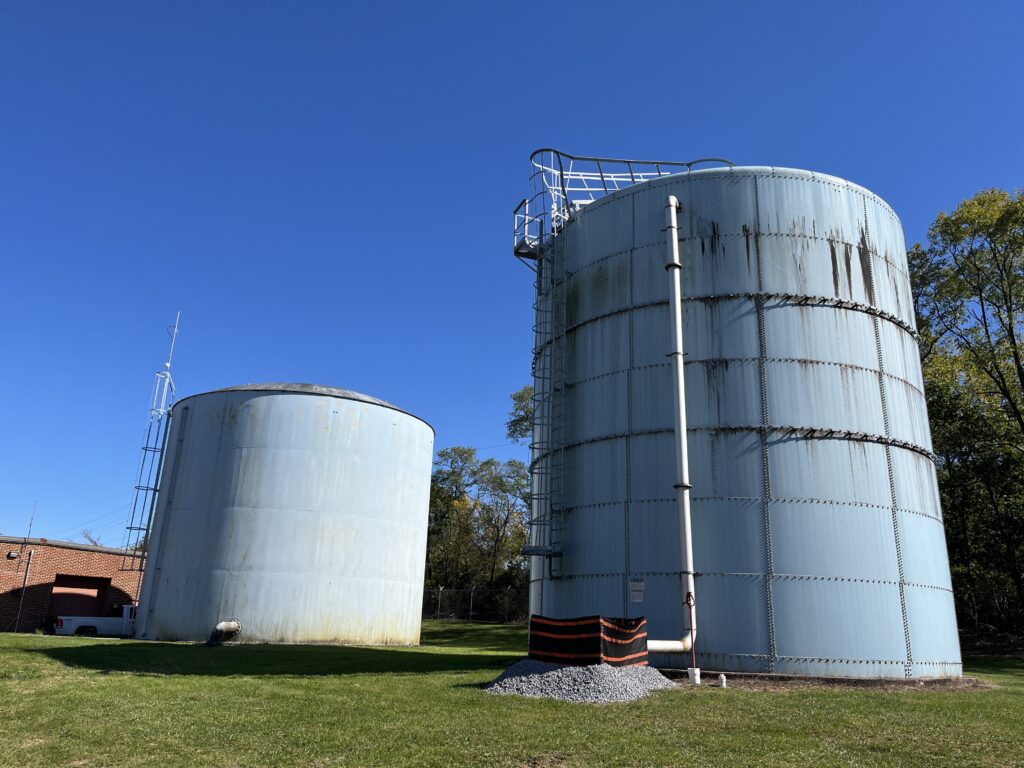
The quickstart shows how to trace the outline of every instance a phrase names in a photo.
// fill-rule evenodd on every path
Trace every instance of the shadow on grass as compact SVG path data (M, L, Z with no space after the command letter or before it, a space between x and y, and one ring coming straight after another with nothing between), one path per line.
M972 656L964 656L964 674L971 675L977 674L1014 676L1020 678L1024 683L1024 658L1020 658L1000 656Z
M527 647L527 627L523 626L473 623L428 621L424 623L421 635L421 641L424 646L473 648L482 651L525 655Z
M42 654L66 666L100 671L163 675L240 676L321 676L367 674L418 674L500 669L513 659L525 653L525 634L518 629L498 626L434 624L424 629L422 646L413 648L310 645L227 645L219 647L173 643L133 641L95 643L84 640L67 645L31 649L27 652ZM440 652L430 646L446 648Z
M107 672L125 672L162 675L240 676L322 676L364 674L418 674L500 668L506 657L473 653L433 653L426 650L327 646L283 646L249 645L214 647L194 645L126 641L122 644L85 644L32 650L67 666Z

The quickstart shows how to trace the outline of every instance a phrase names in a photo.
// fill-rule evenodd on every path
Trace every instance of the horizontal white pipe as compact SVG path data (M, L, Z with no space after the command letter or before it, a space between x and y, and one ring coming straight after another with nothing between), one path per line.
M647 644L648 653L670 654L679 653L689 653L691 649L691 638L688 636L681 640L654 640L648 639Z

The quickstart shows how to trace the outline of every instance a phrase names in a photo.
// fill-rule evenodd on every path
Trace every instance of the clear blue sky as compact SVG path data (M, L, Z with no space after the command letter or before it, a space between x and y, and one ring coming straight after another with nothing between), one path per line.
M836 174L866 186L889 201L904 221L908 242L922 239L933 216L983 187L1024 185L1024 106L1020 49L1024 12L1016 2L807 2L635 3L140 3L6 2L0 12L0 533L23 534L32 505L38 501L35 535L74 539L84 525L119 545L152 377L165 355L165 328L179 308L184 314L175 370L181 394L264 380L316 382L355 389L392 401L435 425L438 445L469 444L502 458L523 453L503 443L508 393L529 381L531 274L511 257L511 209L527 191L528 153L542 144L585 154L683 159L714 153L745 164L792 166Z

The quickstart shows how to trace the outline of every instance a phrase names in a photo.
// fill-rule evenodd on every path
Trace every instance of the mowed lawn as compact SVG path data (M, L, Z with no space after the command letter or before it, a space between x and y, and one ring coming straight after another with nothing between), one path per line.
M918 765L995 766L1024 765L1024 660L970 659L966 670L997 686L988 690L946 691L845 688L770 690L686 688L661 692L639 703L599 706L492 696L479 687L525 650L525 632L519 628L427 623L421 648L395 649L307 646L207 646L0 634L0 766L454 766L747 766Z

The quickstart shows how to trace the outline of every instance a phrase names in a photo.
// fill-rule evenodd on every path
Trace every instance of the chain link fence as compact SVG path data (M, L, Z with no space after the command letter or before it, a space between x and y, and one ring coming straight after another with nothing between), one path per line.
M425 589L423 599L423 618L453 621L474 621L494 623L524 623L529 619L528 588L513 588L491 589L477 588L453 589L441 587Z

